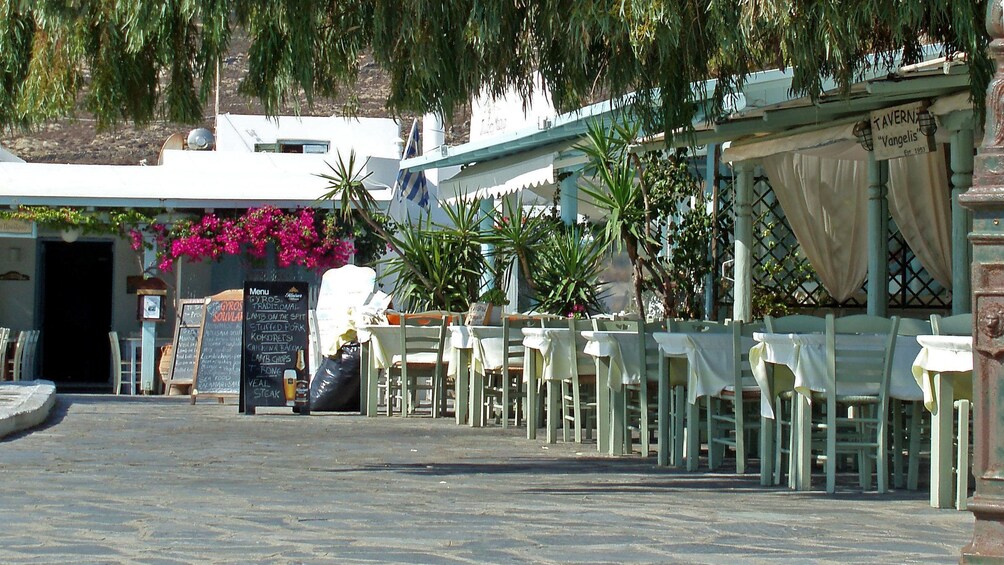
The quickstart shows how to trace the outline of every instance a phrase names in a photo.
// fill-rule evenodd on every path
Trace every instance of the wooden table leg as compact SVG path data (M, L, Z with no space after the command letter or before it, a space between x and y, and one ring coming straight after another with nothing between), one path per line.
M931 478L930 503L933 508L949 508L953 506L953 482L952 478L953 460L953 406L954 394L952 376L935 373L933 377L933 384L936 403L935 410L932 414L931 451Z
M598 357L595 359L596 381L596 392L597 406L596 410L597 428L596 432L597 442L597 448L600 453L612 453L611 418L611 396L608 381L609 372L607 359Z
M660 355L659 368L658 395L658 449L657 464L660 466L669 466L670 440L669 406L670 388L668 369L668 363L665 356Z
M454 351L456 367L456 372L454 382L455 386L454 403L455 419L457 425L467 424L468 420L469 407L468 406L471 394L470 375L470 350L457 348Z
M538 354L537 350L527 349L524 358L524 373L526 381L527 391L526 408L527 438L531 440L536 439L537 423L538 416L537 411L537 380L536 376L537 370L537 358Z
M811 486L811 406L808 398L796 392L793 396L793 419L792 434L797 434L794 452L790 455L796 462L795 469L794 486L795 490L809 490Z

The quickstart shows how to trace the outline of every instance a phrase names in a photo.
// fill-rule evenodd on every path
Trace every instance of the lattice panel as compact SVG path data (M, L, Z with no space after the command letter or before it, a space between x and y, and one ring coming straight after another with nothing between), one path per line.
M754 310L771 310L778 313L804 309L841 307L850 308L865 308L867 293L866 284L856 294L844 302L837 302L828 294L804 255L766 177L758 176L754 181L752 214L755 244L753 250ZM894 223L890 219L889 242L889 307L894 308L945 308L951 305L951 293L932 278L919 262ZM720 232L717 264L726 266L717 291L717 302L720 308L729 310L733 302L731 271L734 259L734 243L733 178L727 170L718 179L718 208Z

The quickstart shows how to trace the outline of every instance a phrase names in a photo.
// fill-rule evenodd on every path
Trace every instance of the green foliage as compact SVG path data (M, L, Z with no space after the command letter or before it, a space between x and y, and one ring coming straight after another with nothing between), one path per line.
M751 73L769 67L792 68L795 92L818 96L827 77L845 89L867 67L890 68L892 56L873 61L865 57L870 51L901 53L906 64L918 61L922 41L943 44L946 56L966 52L971 69L975 104L981 107L992 70L984 21L986 0L903 0L895 3L866 0L769 0L761 2L673 2L665 0L478 2L474 0L342 0L273 0L258 2L219 0L75 2L3 0L0 4L0 124L25 126L72 113L78 103L95 113L101 126L127 120L145 123L161 115L173 121L197 122L233 33L239 29L249 37L248 67L239 89L274 115L284 102L336 95L354 85L367 53L390 75L389 108L400 113L438 112L449 117L480 91L497 96L511 88L528 98L539 75L559 109L571 110L592 99L635 92L636 111L648 131L665 131L671 136L676 128L688 128L699 108L712 119L721 116L724 97L740 88ZM693 86L713 77L709 92Z
M132 230L143 229L156 224L157 211L143 211L131 209L104 211L99 212L69 207L54 208L42 206L22 206L15 210L0 210L0 218L34 222L41 227L59 230L71 228L80 228L83 233L99 235L106 234L126 236Z
M704 277L710 269L709 246L712 219L705 210L703 189L689 168L685 151L667 155L657 151L642 158L631 152L631 145L639 134L637 125L613 124L607 127L592 122L588 127L587 141L579 146L589 160L583 177L596 179L588 181L579 189L604 214L603 241L612 249L625 251L631 264L636 306L642 316L647 315L642 294L647 290L654 291L660 298L664 315L695 317L700 314Z
M481 274L484 268L484 260L480 250L479 233L476 228L476 208L459 205L449 212L453 226L434 225L427 217L412 223L398 224L399 231L395 237L398 253L383 260L385 267L383 276L395 279L394 295L398 305L407 305L407 309L412 311L431 310L465 311L479 296Z
M509 280L510 269L516 263L531 289L537 288L535 271L531 266L537 250L547 235L555 226L554 220L545 214L529 212L521 199L504 199L500 209L492 209L489 213L493 228L484 235L484 241L494 246L493 261L495 283Z
M563 227L550 230L541 242L534 259L535 278L537 282L536 307L539 311L563 316L602 312L600 278L604 248L603 242L579 227Z

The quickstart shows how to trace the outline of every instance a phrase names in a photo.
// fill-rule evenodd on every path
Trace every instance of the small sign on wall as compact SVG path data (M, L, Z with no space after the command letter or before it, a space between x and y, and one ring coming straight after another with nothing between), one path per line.
M926 135L921 131L920 122L920 114L925 108L925 102L918 102L910 104L874 111L869 114L876 160L885 160L928 153L935 150L935 143L933 135Z

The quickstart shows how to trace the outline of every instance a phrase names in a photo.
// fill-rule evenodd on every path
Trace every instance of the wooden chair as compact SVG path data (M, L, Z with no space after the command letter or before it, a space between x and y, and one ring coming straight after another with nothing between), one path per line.
M774 400L774 410L775 414L774 431L775 440L774 445L773 484L780 485L782 475L782 466L787 456L789 485L793 484L795 472L795 462L791 455L794 451L795 436L791 433L794 416L794 392L789 390L780 393ZM826 327L825 318L801 314L795 314L777 318L767 315L764 319L765 330L769 333L824 333ZM771 454L763 453L760 457L770 457ZM768 370L774 370L773 366L768 366Z
M10 330L11 329L4 327L0 327L0 381L6 380L7 376L7 358Z
M525 351L521 329L527 327L539 327L542 321L536 316L502 316L502 329L503 365L497 369L486 369L485 374L485 408L491 417L497 411L502 429L507 429L511 413L514 426L520 426L520 416L526 396L524 384L524 367Z
M826 317L827 384L825 392L813 392L814 403L826 409L823 415L810 423L811 429L821 431L824 438L817 457L825 462L827 494L835 492L837 453L848 453L857 458L860 485L864 489L869 488L871 479L870 462L875 459L878 493L885 493L888 488L887 451L888 433L888 396L890 375L899 321L898 317L887 318L865 315L858 315L837 319L831 314ZM881 348L869 349L846 345L836 338L841 334L881 334L885 345ZM875 394L860 391L861 386L877 387Z
M641 455L646 457L650 454L652 437L658 427L658 418L657 385L661 359L661 353L651 334L667 330L665 320L651 322L631 321L637 334L635 338L639 355L637 362L640 372L639 382L635 384L625 384L625 446L628 453L632 452L632 431L638 431ZM624 319L614 323L625 323Z
M24 330L19 332L14 351L12 362L12 381L18 381L27 376L25 363L26 353L28 349L29 332Z
M702 434L702 423L700 403L690 404L687 400L687 390L685 386L677 386L672 394L671 405L676 407L671 410L672 423L670 427L673 445L685 442L685 456L688 471L696 471L698 466ZM696 320L668 320L667 325L667 331L674 333L727 333L732 331L730 325L716 321Z
M595 366L595 359L583 351L587 341L580 332L595 329L592 320L584 319L578 320L570 318L563 322L570 331L574 351L570 353L570 374L560 381L561 396L561 409L563 440L567 443L573 435L576 443L582 443L582 431L589 421L589 415L595 417L596 403L595 395L588 392L595 390L595 386L582 386L586 385L595 385L595 371L580 373L580 367Z
M448 324L454 321L453 315L436 312L427 312L418 314L401 314L400 319L401 335L400 356L395 358L393 365L385 371L385 381L382 386L386 392L388 416L393 414L395 399L400 401L401 413L404 417L415 412L419 403L419 390L427 390L431 395L431 415L438 418L445 410L445 371L448 360L443 357Z
M130 365L129 360L123 359L121 352L121 347L117 331L110 331L108 335L109 336L111 369L112 373L112 386L113 394L117 395L121 394L122 378L123 372L129 371ZM135 393L135 382L128 382L130 395ZM133 375L132 379L136 378Z
M734 384L717 395L707 397L708 467L716 470L722 462L725 448L735 449L736 471L739 475L745 473L749 445L758 445L760 428L759 414L760 389L755 380L749 360L749 348L747 340L756 332L762 332L764 327L763 323L744 323L736 321L731 323L732 347L730 352L722 352L732 356ZM757 437L751 444L746 443L747 435Z
M971 400L960 399L953 402L953 406L956 418L955 423L957 454L954 469L956 481L956 509L961 510L967 509L967 502L969 486L969 473L970 419L972 412ZM973 320L971 312L947 317L942 317L936 314L931 316L931 325L935 335L973 336Z
M917 490L919 483L919 466L922 448L921 440L925 429L923 401L905 402L899 399L890 399L892 431L892 453L893 483L895 488L906 488L910 490ZM931 335L933 330L931 319L901 318L897 332L898 336L914 338L919 335ZM906 456L906 471L904 474L904 452Z

